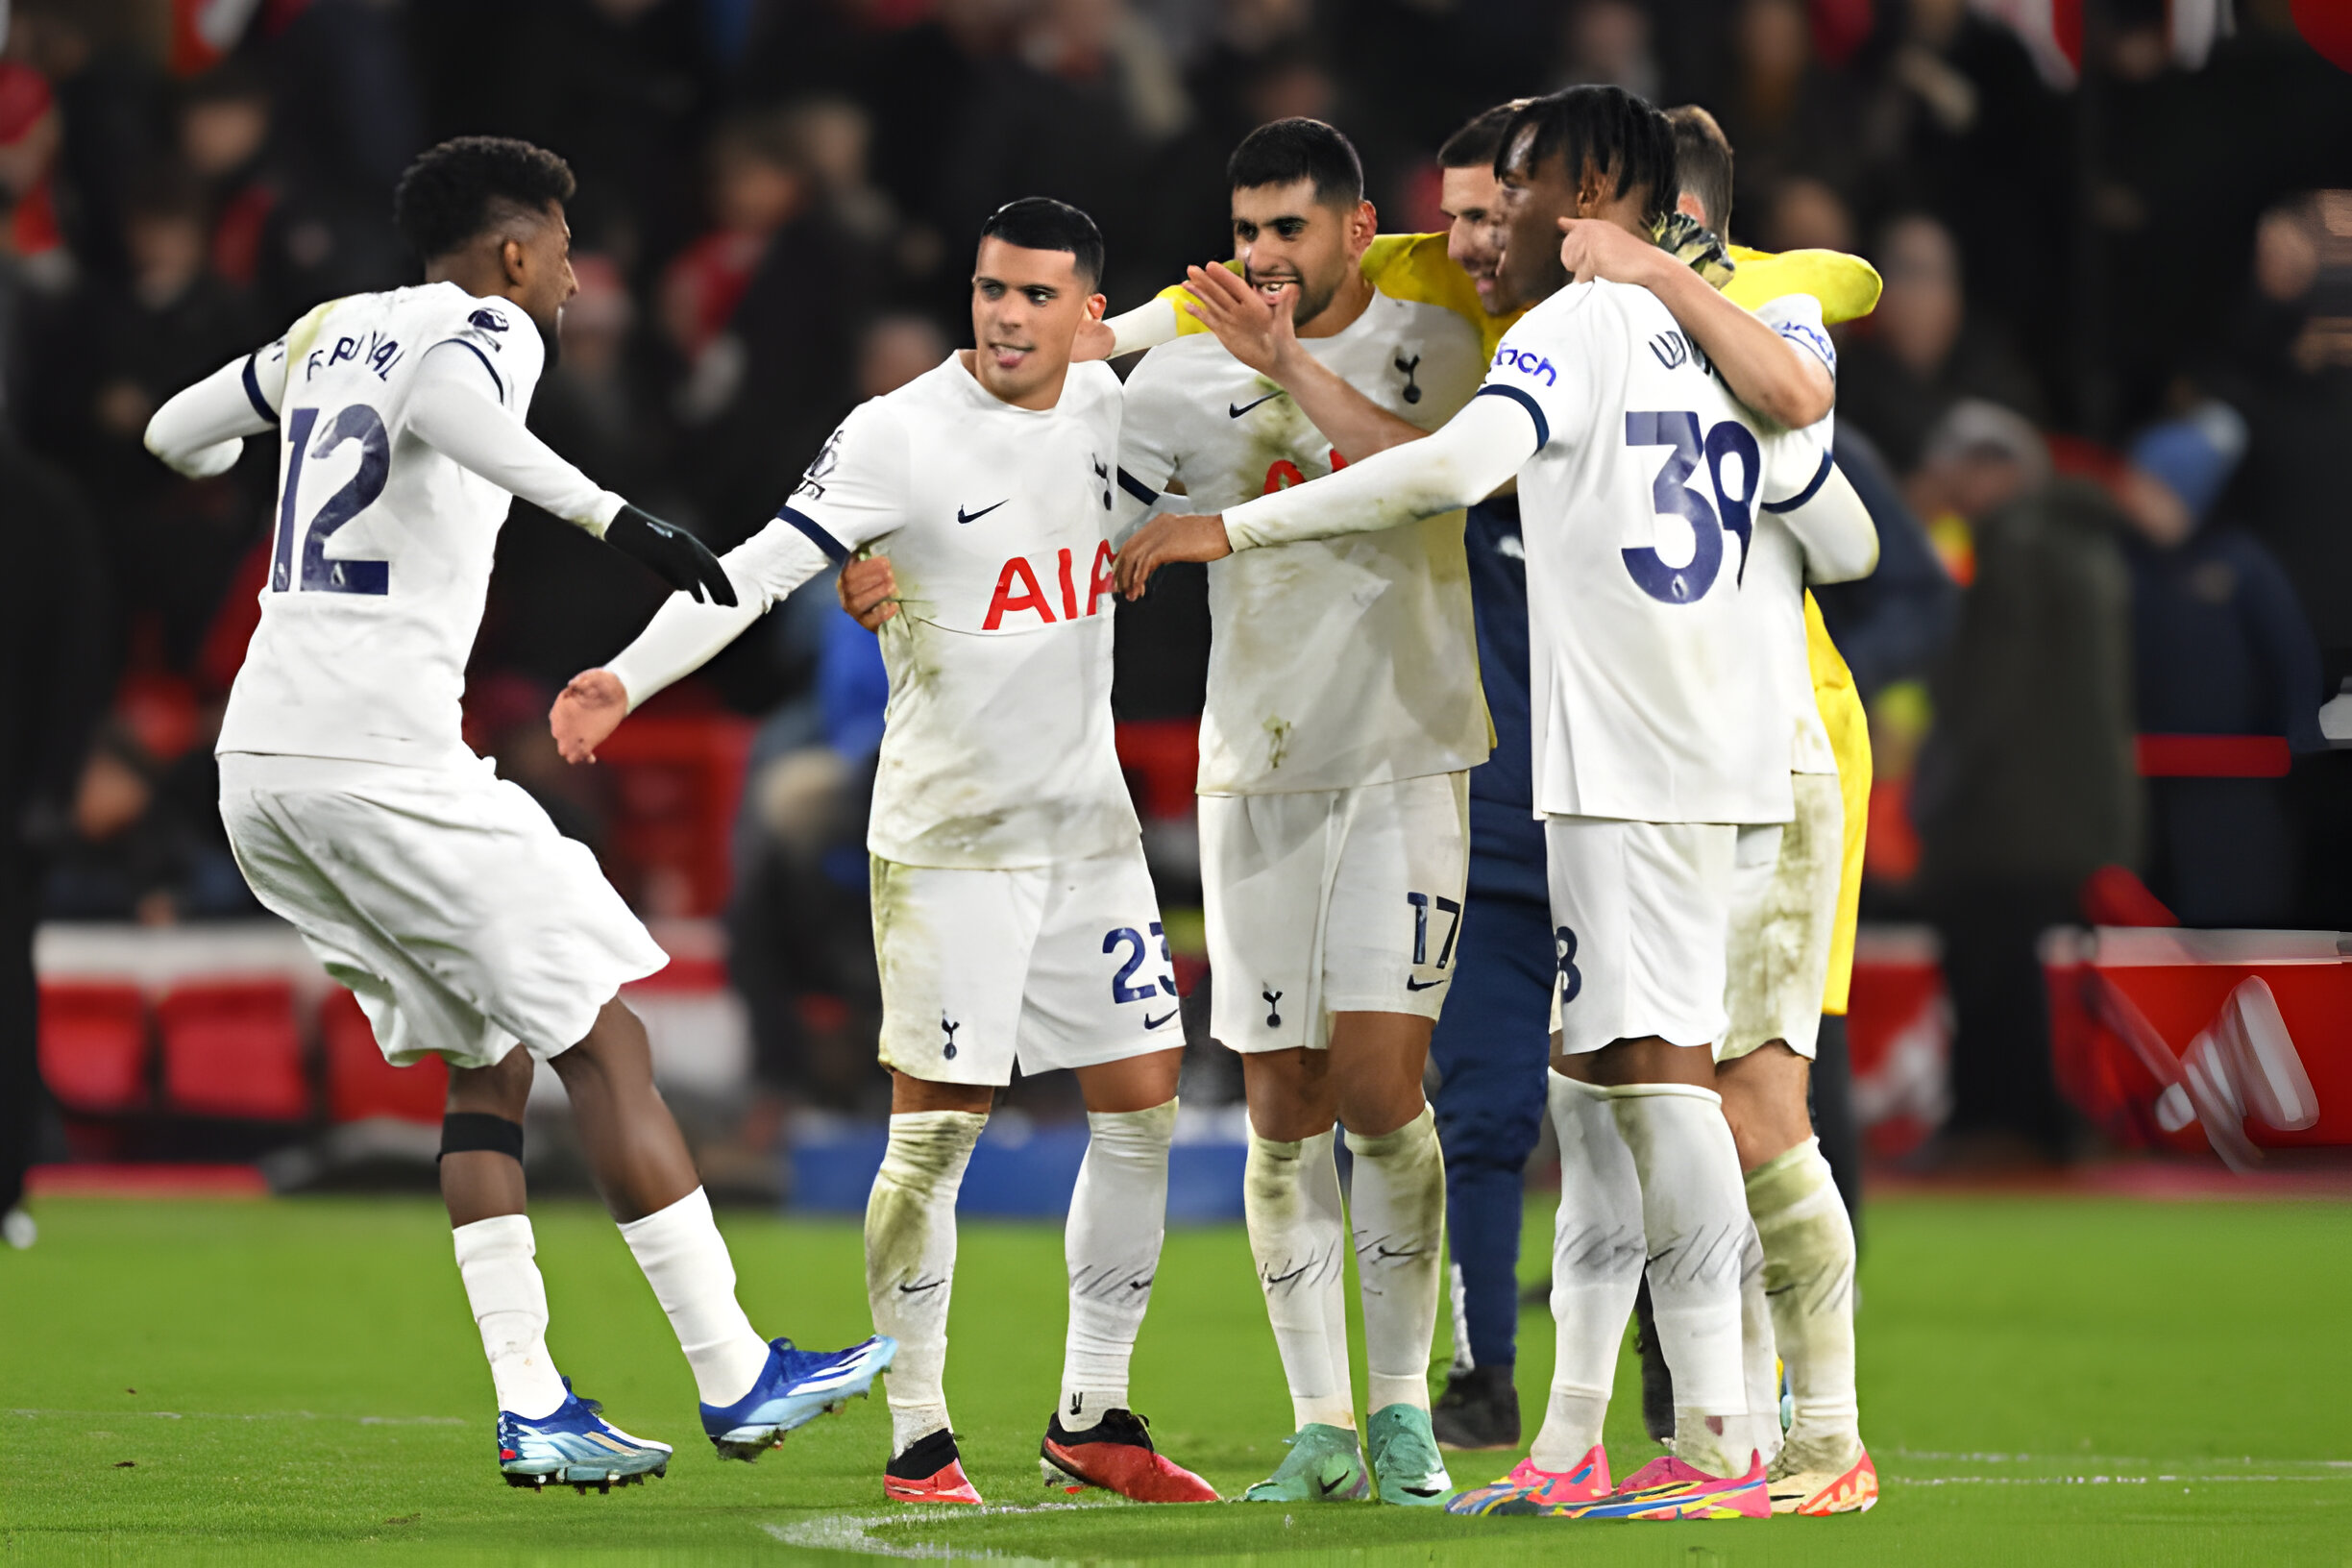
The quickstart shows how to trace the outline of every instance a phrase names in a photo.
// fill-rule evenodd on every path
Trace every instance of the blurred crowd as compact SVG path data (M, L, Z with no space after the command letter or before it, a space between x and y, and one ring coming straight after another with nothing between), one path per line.
M1956 594L1850 648L1879 746L1871 911L1942 926L1956 985L2018 996L2019 931L2087 916L2223 925L2352 925L2352 792L2315 718L2352 671L2352 527L2335 463L2352 430L2352 85L2295 38L2286 0L2238 0L2234 32L2191 37L2161 0L2087 0L2078 61L2010 30L1988 0L13 0L0 79L0 534L9 544L3 853L37 873L32 917L167 921L251 912L213 814L209 731L251 628L276 474L265 445L221 479L184 481L143 455L139 432L160 400L335 295L414 281L389 220L391 185L418 149L461 132L528 136L572 161L576 298L531 423L598 479L725 550L761 526L845 410L924 371L967 334L966 265L979 219L1011 196L1050 193L1090 209L1107 233L1115 310L1224 250L1224 156L1250 127L1286 114L1330 119L1361 148L1384 229L1436 229L1434 147L1466 117L1501 99L1592 81L1712 109L1738 149L1733 237L1769 250L1824 245L1870 257L1887 284L1875 316L1841 331L1840 456L1873 467L1881 504L1915 514ZM854 1041L871 1002L857 807L879 730L879 666L817 584L664 703L758 724L736 840L735 938L773 961L742 967L771 1079L821 1099L852 1100L871 1059ZM627 641L658 598L649 577L575 531L521 507L506 531L468 702L471 738L600 848L619 809L610 780L556 762L542 719L553 690ZM1198 711L1207 613L1182 591L1140 608L1119 642L1122 718L1179 721ZM695 913L660 877L623 879L651 914ZM2144 736L2242 742L2155 766Z

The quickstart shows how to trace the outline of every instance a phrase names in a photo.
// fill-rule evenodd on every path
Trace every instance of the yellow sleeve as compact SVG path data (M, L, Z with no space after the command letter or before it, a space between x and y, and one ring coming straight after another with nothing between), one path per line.
M1458 314L1480 332L1485 353L1490 357L1505 333L1523 312L1495 317L1486 312L1470 279L1446 254L1446 234L1377 234L1360 260L1361 270L1381 293L1403 301L1434 305ZM1206 325L1185 308L1189 296L1181 282L1164 289L1158 295L1175 305L1179 336L1208 331ZM1229 259L1221 264L1237 273L1240 263Z
M1808 660L1817 703L1837 764L1844 816L1840 888L1823 1013L1843 1016L1849 1003L1872 784L1872 759L1867 715L1847 665L1831 639L1813 596L1807 591L1804 597Z
M1752 312L1772 300L1794 294L1810 294L1822 303L1825 324L1834 325L1868 315L1875 307L1883 282L1874 267L1862 258L1827 250L1810 249L1774 255L1735 246L1729 248L1737 268L1724 294Z

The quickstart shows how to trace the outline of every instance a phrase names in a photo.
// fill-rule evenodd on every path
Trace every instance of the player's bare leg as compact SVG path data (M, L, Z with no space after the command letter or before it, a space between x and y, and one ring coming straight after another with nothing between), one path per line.
M438 1174L462 1280L489 1359L498 1400L501 1470L514 1486L543 1486L551 1481L606 1489L665 1473L672 1450L666 1445L632 1436L602 1421L595 1402L575 1398L545 1344L549 1311L526 1205L522 1120L535 1066L529 1053L518 1046L493 1066L451 1069Z
M1168 1151L1177 1115L1176 1093L1181 1047L1075 1069L1088 1111L1090 1141L1072 1197L1066 1231L1069 1316L1061 1398L1040 1447L1047 1482L1094 1484L1144 1502L1214 1502L1216 1492L1198 1477L1157 1453L1144 1424L1128 1403L1132 1351L1147 1307L1164 1239Z
M617 997L605 1003L587 1036L551 1061L565 1089L599 1189L676 1335L696 1380L705 1430L723 1458L751 1459L795 1428L866 1391L893 1353L888 1341L871 1339L836 1354L798 1351L789 1340L763 1341L737 1302L735 1270L682 1136L654 1083L649 1045L642 1023Z
M875 1327L901 1346L889 1377L888 1397L893 1426L892 1458L886 1468L885 1494L895 1501L980 1503L961 1466L943 1392L946 1330L956 1252L955 1204L965 1171L996 1092L991 1087L930 1082L894 1069L889 1142L865 1214L865 1240L869 1294Z
M1350 1221L1342 1213L1333 1149L1335 1121L1344 1128L1355 1163L1352 1237L1364 1310L1369 1371L1367 1440L1384 1501L1410 1504L1438 1502L1451 1487L1428 1427L1427 1367L1441 1283L1444 1191L1442 1158L1421 1086L1433 1020L1414 1015L1348 1011L1334 1016L1330 1047L1252 1053L1242 1057L1253 1133L1244 1199L1251 1238L1303 1437L1316 1427L1351 1433L1354 1416L1347 1358L1343 1277ZM1327 1494L1359 1493L1360 1481ZM1275 1494L1296 1489L1269 1482Z
M1876 1502L1876 1478L1859 1435L1852 1311L1856 1253L1850 1221L1813 1132L1806 1107L1810 1063L1777 1040L1718 1066L1718 1081L1745 1176L1747 1199L1763 1248L1762 1286L1778 1353L1786 1363L1796 1414L1773 1471L1776 1510L1819 1513L1865 1510Z

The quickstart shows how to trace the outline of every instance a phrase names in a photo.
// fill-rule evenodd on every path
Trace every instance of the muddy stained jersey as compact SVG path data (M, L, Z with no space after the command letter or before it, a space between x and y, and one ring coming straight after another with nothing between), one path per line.
M1390 529L1237 553L1208 567L1213 633L1198 787L1205 796L1331 790L1464 770L1485 759L1492 740L1479 676L1459 512ZM1231 356L1212 334L1188 334L1151 351L1129 378L1121 466L1143 486L1183 490L1183 509L1208 514L1328 473L1346 462L1285 392ZM1444 424L1476 389L1483 358L1476 331L1443 306L1375 294L1362 315L1335 336L1301 340L1308 352L1382 407L1427 430Z
M1827 477L1829 457L1816 431L1780 432L1738 403L1661 302L1640 287L1599 282L1566 287L1533 309L1504 338L1481 395L1508 397L1530 412L1540 450L1520 471L1522 532L1528 556L1534 805L1539 813L1664 822L1766 823L1791 818L1792 721L1773 659L1760 657L1740 604L1757 516L1808 499Z
M928 374L852 411L820 453L771 530L796 529L837 559L874 546L892 559L901 610L880 629L890 689L868 845L882 859L925 868L1009 869L1073 860L1135 845L1140 832L1115 755L1110 703L1115 594L1111 545L1121 416L1121 385L1105 364L1073 365L1056 407L1032 411L997 400L954 355Z
M460 697L510 496L409 432L410 394L427 356L458 355L479 393L523 419L543 365L545 349L534 324L512 301L476 298L449 282L337 300L309 313L277 343L247 360L243 382L257 413L279 426L280 495L259 622L233 688L216 747L220 750L315 756L428 767L471 763L461 733Z

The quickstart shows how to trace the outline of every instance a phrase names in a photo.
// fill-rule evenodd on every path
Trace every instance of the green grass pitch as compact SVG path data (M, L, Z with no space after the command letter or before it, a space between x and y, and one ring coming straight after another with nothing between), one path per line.
M2047 1198L1889 1200L1870 1211L1859 1330L1864 1422L1886 1484L1880 1507L1864 1518L1676 1525L1469 1519L1374 1506L1149 1507L1067 1498L1040 1484L1034 1448L1056 1391L1063 1320L1060 1233L1052 1227L968 1224L956 1287L948 1389L987 1514L897 1508L879 1499L888 1423L877 1400L807 1429L753 1467L718 1462L698 1433L692 1383L649 1292L609 1222L581 1205L548 1205L536 1217L559 1360L621 1425L677 1446L669 1479L607 1496L510 1491L493 1473L490 1391L437 1207L424 1201L46 1202L39 1246L0 1258L0 1553L6 1562L643 1564L851 1560L851 1554L1108 1561L1210 1556L1274 1563L1564 1562L1678 1568L1784 1564L2352 1564L2352 1206L2308 1203L2167 1205ZM1241 1232L1228 1228L1171 1234L1136 1367L1135 1397L1166 1450L1230 1492L1273 1467L1288 1409ZM725 1218L747 1305L762 1330L830 1347L868 1330L856 1227L742 1214ZM1532 1433L1550 1366L1549 1322L1526 1316L1519 1381ZM1629 1359L1609 1432L1620 1474L1645 1458ZM1490 1480L1512 1456L1453 1456L1458 1484Z

